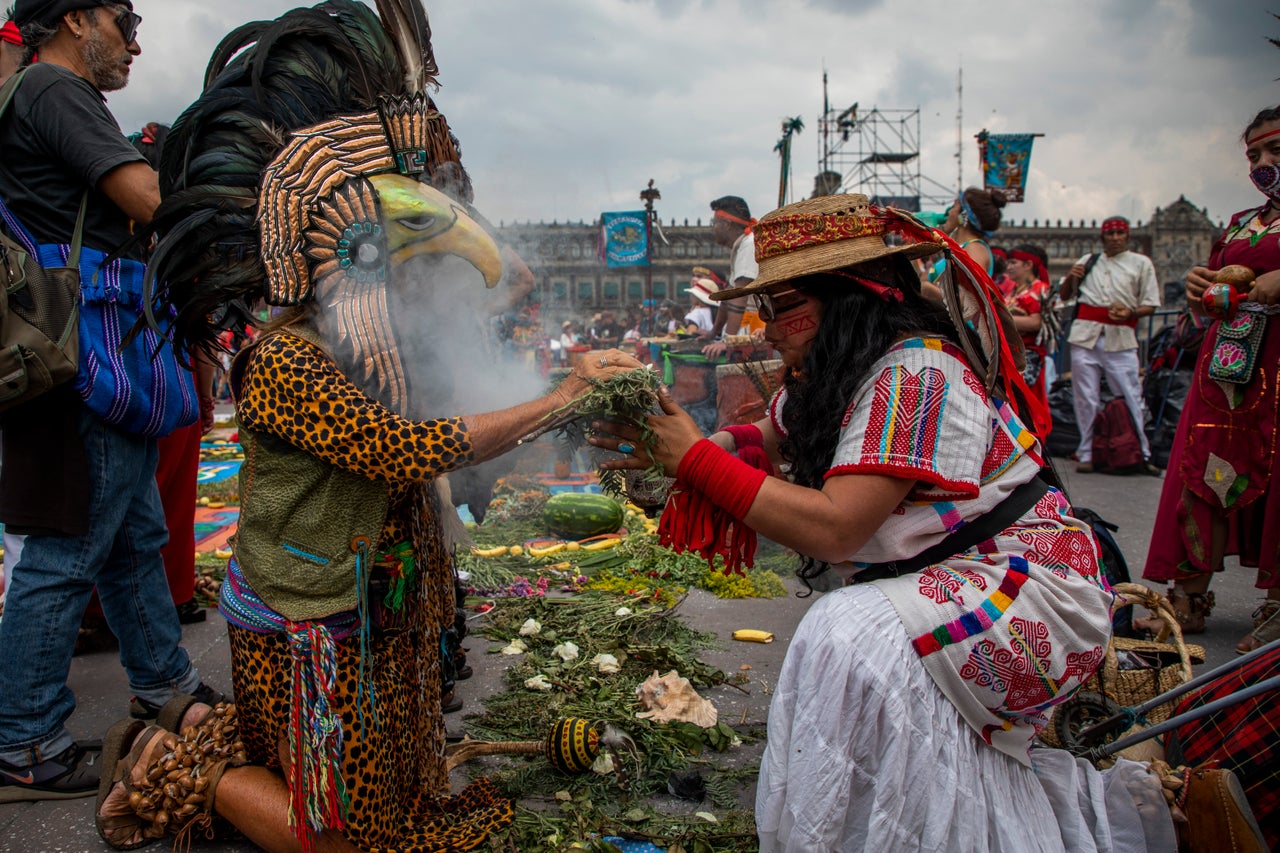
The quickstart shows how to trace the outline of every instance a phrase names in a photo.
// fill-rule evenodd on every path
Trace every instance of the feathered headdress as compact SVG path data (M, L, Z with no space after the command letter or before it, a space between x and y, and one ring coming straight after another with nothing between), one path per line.
M1019 334L996 286L984 269L950 237L939 229L928 227L910 213L892 208L873 208L875 214L888 220L889 231L900 235L906 244L928 243L941 244L948 270L938 281L947 310L957 330L957 336L972 368L984 384L988 393L1010 403L1033 434L1042 442L1046 439L1050 426L1049 413L1027 384L1022 373L1025 358Z
M175 313L175 344L182 353L216 348L219 330L252 322L252 306L261 298L271 305L290 306L315 300L327 315L356 370L374 394L401 409L407 389L387 311L385 290L392 265L416 253L454 253L470 259L492 285L501 270L494 245L469 216L466 204L422 186L420 179L446 187L467 186L454 137L429 96L438 72L431 46L429 22L419 0L377 0L378 13L356 0L329 0L314 7L294 9L274 21L250 22L230 33L215 50L205 74L205 92L172 126L161 165L162 201L151 226L159 238L149 271L149 305Z

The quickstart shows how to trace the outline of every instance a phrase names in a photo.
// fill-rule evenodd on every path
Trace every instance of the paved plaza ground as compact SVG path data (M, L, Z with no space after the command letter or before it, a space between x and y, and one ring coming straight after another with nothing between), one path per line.
M706 653L704 659L727 672L736 672L743 663L751 666L746 693L723 686L705 692L726 722L764 728L770 693L795 626L815 598L753 599L723 601L695 588L677 611L692 626L719 634L724 648ZM1143 476L1076 475L1068 461L1060 465L1070 495L1074 503L1092 508L1120 527L1117 537L1137 581L1143 564L1162 480ZM97 836L93 823L93 798L70 801L0 805L0 853L32 853L38 851L81 853L110 849ZM75 658L69 679L80 703L69 725L75 737L99 737L127 712L129 693L123 672L113 652ZM1207 648L1209 667L1234 659L1234 643L1250 628L1250 615L1259 599L1251 570L1240 570L1233 562L1214 582L1217 604L1208 633L1193 639ZM230 661L224 623L214 611L205 623L185 626L184 642L206 681L224 690L230 690ZM502 657L473 653L469 658L477 672L474 678L461 684L467 707L449 717L450 733L461 733L468 712L501 687ZM734 628L762 628L774 632L778 641L771 644L739 643L727 639ZM239 852L257 849L242 843L208 843L197 849ZM802 587L791 581L793 591Z

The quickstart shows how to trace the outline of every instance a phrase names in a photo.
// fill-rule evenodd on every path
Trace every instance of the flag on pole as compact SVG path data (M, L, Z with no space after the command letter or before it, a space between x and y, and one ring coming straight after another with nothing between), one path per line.
M985 188L1001 190L1008 202L1020 202L1024 200L1026 182L1029 170L1029 164L1034 138L1043 134L989 134L984 131L977 135Z
M624 212L607 212L601 214L601 256L608 267L648 266L649 260L648 243L644 210Z

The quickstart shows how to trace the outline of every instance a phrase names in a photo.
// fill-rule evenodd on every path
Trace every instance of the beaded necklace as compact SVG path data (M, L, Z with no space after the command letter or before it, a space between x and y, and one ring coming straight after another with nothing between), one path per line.
M1225 242L1229 242L1238 238L1248 237L1251 248L1256 246L1259 241L1266 235L1280 229L1280 215L1270 223L1264 223L1262 219L1263 215L1272 209L1269 201L1250 216L1241 219L1236 227L1229 233Z

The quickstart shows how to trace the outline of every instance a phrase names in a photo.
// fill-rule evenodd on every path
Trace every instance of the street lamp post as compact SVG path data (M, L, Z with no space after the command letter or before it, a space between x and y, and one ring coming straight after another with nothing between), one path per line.
M660 192L654 185L654 179L649 179L647 187L640 192L640 199L644 202L645 216L646 260L646 279L644 300L648 301L652 299L652 227L655 215L654 201L661 198Z

